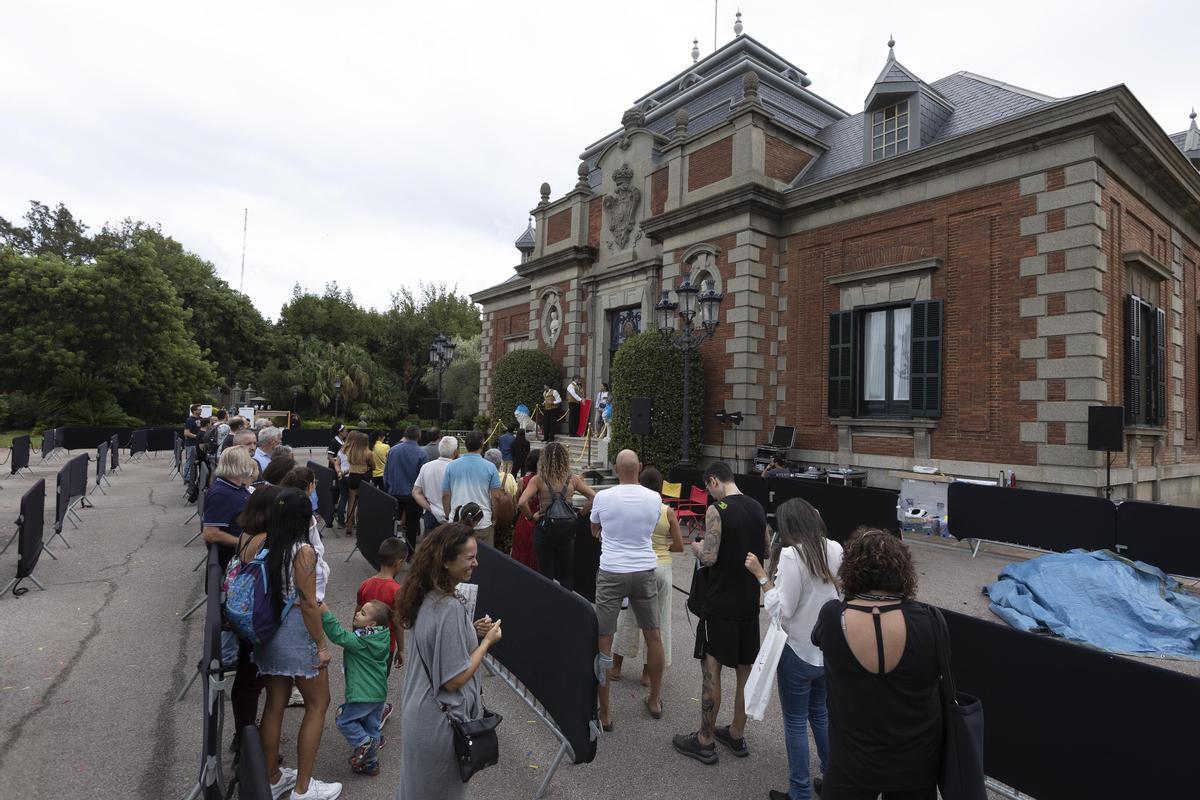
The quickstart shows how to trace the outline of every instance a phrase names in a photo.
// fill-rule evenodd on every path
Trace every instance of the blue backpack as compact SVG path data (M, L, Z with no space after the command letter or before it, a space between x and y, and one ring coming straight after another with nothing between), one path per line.
M287 600L280 618L275 617L268 588L266 561L269 549L262 547L250 563L243 564L240 557L233 558L229 563L222 585L222 609L224 618L238 636L255 645L267 642L275 635L294 603L294 599Z

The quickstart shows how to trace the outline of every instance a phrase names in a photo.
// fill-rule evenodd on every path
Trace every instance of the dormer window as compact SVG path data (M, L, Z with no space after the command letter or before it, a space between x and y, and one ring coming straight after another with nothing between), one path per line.
M909 99L901 102L872 112L872 162L908 151L909 145Z

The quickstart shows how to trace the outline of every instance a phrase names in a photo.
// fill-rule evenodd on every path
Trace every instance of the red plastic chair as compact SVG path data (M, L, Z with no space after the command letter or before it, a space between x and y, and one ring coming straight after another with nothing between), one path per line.
M690 535L694 540L697 530L703 533L705 516L707 510L708 496L706 490L698 486L691 486L688 499L681 499L673 503L678 518L681 524L687 527Z

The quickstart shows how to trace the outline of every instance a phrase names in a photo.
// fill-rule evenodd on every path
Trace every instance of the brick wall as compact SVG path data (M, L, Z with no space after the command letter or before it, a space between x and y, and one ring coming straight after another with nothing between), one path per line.
M765 153L765 174L769 177L786 182L791 182L807 164L813 158L810 154L785 142L777 137L767 135Z
M603 196L598 196L589 201L588 208L588 246L599 248L602 228L603 208Z
M668 168L664 167L651 174L651 186L650 211L651 215L656 215L664 213L668 190Z
M547 220L546 244L548 245L556 243L566 239L570 236L573 209L568 208L550 215Z
M529 327L529 303L525 301L517 305L496 309L492 313L491 351L493 364L507 352L506 337L515 334L528 333Z
M1020 441L1019 424L1037 419L1035 403L1019 400L1018 381L1035 378L1035 367L1019 353L1019 340L1034 335L1034 323L1018 316L1019 299L1035 292L1031 279L1019 278L1020 258L1033 254L1034 243L1020 236L1019 220L1033 212L1034 201L1020 196L1017 181L992 185L795 235L787 241L781 264L788 266L788 281L781 288L790 310L780 315L788 336L778 347L789 356L789 369L780 377L787 382L787 400L779 404L779 415L797 425L797 448L837 450L837 432L829 423L827 407L828 314L841 309L840 289L827 283L829 277L859 270L929 258L941 258L942 266L930 274L931 298L945 300L942 397L943 413L930 437L933 458L1024 464L1036 463L1036 448ZM855 436L854 451L912 456L913 440Z
M732 135L692 152L688 157L688 191L694 191L728 177L732 176Z

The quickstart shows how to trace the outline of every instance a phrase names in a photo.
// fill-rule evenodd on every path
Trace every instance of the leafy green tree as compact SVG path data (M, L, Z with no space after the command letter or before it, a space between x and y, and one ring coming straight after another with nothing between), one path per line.
M536 405L541 403L543 387L546 383L553 387L562 386L560 369L546 353L536 350L514 350L501 357L496 363L493 375L491 412L493 419L507 423L514 421L513 413L517 406L523 403L532 411Z
M30 210L24 215L25 226L17 225L0 216L0 245L6 245L22 255L54 255L61 259L74 261L90 259L95 253L95 244L87 234L87 226L75 218L61 202L53 210L38 201L32 201Z
M615 354L611 371L611 382L613 407L611 440L609 450L612 457L622 449L631 448L638 452L643 464L655 466L665 474L679 463L681 455L683 403L683 356L663 339L658 331L647 331L625 341ZM689 402L690 442L693 460L698 456L703 428L704 372L699 353L693 349L691 353ZM653 402L652 433L647 436L634 436L630 431L630 400L634 397L648 397Z

